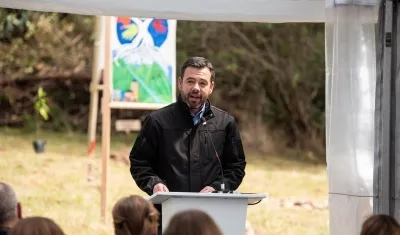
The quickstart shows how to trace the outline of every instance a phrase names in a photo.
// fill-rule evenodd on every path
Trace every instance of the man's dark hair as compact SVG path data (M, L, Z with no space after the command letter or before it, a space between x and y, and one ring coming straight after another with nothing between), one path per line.
M182 80L186 69L186 68L191 67L197 68L200 69L207 67L210 70L211 74L211 82L214 82L215 78L215 72L213 66L210 61L203 57L190 57L189 59L184 62L181 68L181 76Z
M7 184L0 182L0 225L8 222L18 217L17 209L18 207L18 203L17 199L16 194L12 187Z

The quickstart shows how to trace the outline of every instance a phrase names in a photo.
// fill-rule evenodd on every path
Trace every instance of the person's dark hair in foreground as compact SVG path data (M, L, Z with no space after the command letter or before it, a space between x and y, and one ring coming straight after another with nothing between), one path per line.
M381 214L377 214L371 216L367 219L364 221L360 235L400 235L400 226L398 222L392 216Z
M65 235L65 234L61 228L52 220L48 218L42 217L28 217L19 221L10 231L9 235Z
M112 212L114 227L115 235L157 235L158 219L159 213L152 204L141 196L133 195L127 197L121 198L114 206Z
M168 226L163 235L223 235L220 229L212 218L206 213L202 211L198 210L188 210L186 211L180 212L174 215L170 221Z
M11 186L5 183L0 182L0 235L8 234L9 230L15 225L22 216L21 210L21 206L17 199L16 193L15 192Z

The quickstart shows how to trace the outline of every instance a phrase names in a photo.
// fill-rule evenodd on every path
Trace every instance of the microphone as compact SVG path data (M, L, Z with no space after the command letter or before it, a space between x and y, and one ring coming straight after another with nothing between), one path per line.
M201 117L202 124L205 128L206 130L206 134L207 134L209 139L210 139L211 144L217 159L220 167L222 183L221 184L221 191L214 191L214 193L219 193L217 192L226 193L231 193L230 191L226 190L225 189L224 179L222 163L221 162L219 156L212 139L208 129L207 126L207 122L205 118L203 117Z

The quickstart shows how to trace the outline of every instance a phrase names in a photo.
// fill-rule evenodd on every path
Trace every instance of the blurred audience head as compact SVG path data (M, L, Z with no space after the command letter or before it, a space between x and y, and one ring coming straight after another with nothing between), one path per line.
M163 235L223 235L220 229L215 222L209 215L202 211L198 210L187 210L178 213L174 215L170 221L168 226Z
M0 182L0 228L6 229L7 228L12 228L18 221L22 216L21 213L21 208L20 204L17 199L15 191L13 189L10 185Z
M391 216L382 214L377 214L371 216L365 220L362 226L361 235L400 235L400 226L398 222Z
M52 220L48 218L42 217L28 217L19 221L10 231L9 235L65 235L61 228Z
M115 235L156 235L157 233L159 213L153 205L153 204L142 197L142 196L132 195L127 197L121 198L114 206L112 212Z

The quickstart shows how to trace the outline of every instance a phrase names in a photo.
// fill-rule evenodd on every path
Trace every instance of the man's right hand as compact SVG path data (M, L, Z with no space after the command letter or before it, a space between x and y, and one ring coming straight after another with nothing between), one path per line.
M159 192L169 192L168 188L163 184L161 183L159 183L155 185L153 189L153 194Z

